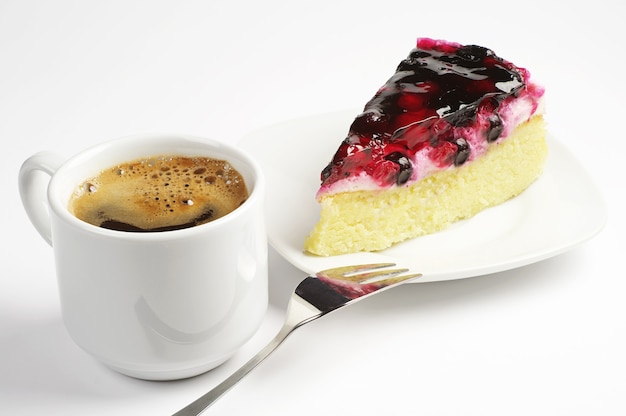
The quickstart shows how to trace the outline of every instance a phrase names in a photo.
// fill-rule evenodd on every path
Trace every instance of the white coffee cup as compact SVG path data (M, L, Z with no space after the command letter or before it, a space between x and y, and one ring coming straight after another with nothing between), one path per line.
M268 305L267 260L267 243L264 216L265 179L257 163L241 150L216 141L181 135L143 135L108 141L84 151L66 161L58 155L48 152L37 153L25 161L19 172L19 188L25 210L37 230L53 248L64 323L70 335L79 346L107 366L131 377L154 380L167 380L189 377L208 371L224 362L259 329ZM205 224L174 231L138 233L105 229L82 221L69 213L68 204L75 188L86 179L115 164L159 154L212 157L226 160L241 173L248 187L249 197L242 205L225 216Z

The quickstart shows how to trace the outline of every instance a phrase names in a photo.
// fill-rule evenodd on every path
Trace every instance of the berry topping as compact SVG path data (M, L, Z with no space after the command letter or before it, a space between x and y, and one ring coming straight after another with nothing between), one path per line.
M351 127L352 131L364 133L373 135L384 132L387 126L387 116L378 109L374 108L365 111L356 117Z
M396 184L401 185L405 183L409 180L411 176L413 171L411 162L407 156L400 152L394 152L384 157L386 158L384 159L396 163L398 167L395 180Z
M420 37L414 50L399 64L395 73L377 92L353 122L346 138L321 174L322 189L346 178L358 178L368 175L379 187L400 186L418 180L432 170L462 165L476 157L474 153L506 136L506 114L511 101L523 96L530 96L534 113L543 90L529 83L529 72L495 55L490 49L474 45L463 46L459 44Z
M466 162L469 157L470 153L470 148L468 142L463 138L459 138L454 141L457 147L456 154L454 158L454 165L457 166L461 165Z
M503 125L502 120L496 112L488 118L490 124L488 133L486 138L488 142L492 142L498 139L502 133L503 129Z

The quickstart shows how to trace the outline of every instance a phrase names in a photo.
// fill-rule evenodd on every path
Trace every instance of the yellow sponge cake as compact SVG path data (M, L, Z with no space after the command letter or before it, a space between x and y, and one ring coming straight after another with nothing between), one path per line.
M402 241L441 230L459 220L469 218L486 208L499 204L521 193L540 176L548 153L541 104L544 89L531 81L529 72L497 56L489 49L473 45L466 46L445 41L420 38L408 58L402 61L389 81L378 91L352 123L347 136L321 175L322 183L317 194L321 209L320 219L305 241L305 250L312 254L326 256L362 251L378 251Z

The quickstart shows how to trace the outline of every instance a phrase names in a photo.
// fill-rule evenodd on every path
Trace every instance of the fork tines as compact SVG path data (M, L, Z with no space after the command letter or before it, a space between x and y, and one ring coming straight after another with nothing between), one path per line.
M395 266L395 263L374 263L370 264L364 264L349 266L345 266L324 270L316 273L317 278L321 278L348 281L360 284L376 283L377 285L384 286L412 279L421 276L421 274L402 275L410 270L406 268L379 270Z

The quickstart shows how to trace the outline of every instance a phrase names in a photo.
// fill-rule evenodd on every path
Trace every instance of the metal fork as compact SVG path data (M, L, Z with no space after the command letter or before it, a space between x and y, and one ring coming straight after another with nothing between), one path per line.
M285 322L279 332L272 341L238 370L210 391L173 415L174 416L196 416L200 414L231 388L260 363L271 353L297 328L342 307L363 299L368 296L410 281L419 278L421 274L405 274L409 269L387 269L395 263L378 263L334 268L322 271L306 278L297 286L289 301Z

